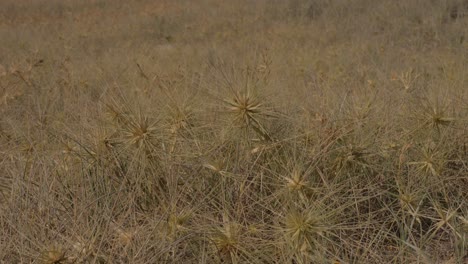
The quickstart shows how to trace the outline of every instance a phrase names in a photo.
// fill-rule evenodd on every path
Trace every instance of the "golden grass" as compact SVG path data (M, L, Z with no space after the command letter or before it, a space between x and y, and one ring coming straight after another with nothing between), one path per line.
M467 6L464 0L431 1L303 0L269 1L160 0L124 1L3 0L0 9L0 263L467 263L468 246L468 97L468 25Z

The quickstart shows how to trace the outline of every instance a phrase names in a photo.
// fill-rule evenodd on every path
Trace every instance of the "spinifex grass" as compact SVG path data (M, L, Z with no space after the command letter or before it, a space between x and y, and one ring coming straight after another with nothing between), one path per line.
M0 263L312 263L466 263L467 244L468 135L467 104L466 18L448 13L454 1L362 1L299 0L289 1L141 1L105 0L96 1L2 0L0 4L0 149Z
M40 263L49 264L55 264L66 263L64 262L68 260L67 259L65 250L57 246L53 246L49 248L44 250L41 254L39 258Z
M259 136L261 140L266 140L270 141L272 140L271 136L262 123L264 118L267 118L272 116L271 112L269 112L264 104L255 94L248 89L242 92L236 91L233 92L232 98L226 99L224 101L227 105L228 112L232 114L233 119L234 123L237 123L241 128L251 129Z

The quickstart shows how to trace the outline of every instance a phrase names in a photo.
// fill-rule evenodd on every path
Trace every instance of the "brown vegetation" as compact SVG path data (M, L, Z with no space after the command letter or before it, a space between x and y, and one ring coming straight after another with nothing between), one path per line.
M0 263L466 263L468 248L468 39L468 19L463 1L281 0L236 1L192 0L126 1L118 0L1 0L0 11Z

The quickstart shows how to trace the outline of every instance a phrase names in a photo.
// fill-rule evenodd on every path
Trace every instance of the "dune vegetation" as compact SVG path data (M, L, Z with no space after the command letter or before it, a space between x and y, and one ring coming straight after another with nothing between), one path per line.
M179 0L0 0L0 263L336 263L468 263L468 1L459 0L257 0L253 1Z

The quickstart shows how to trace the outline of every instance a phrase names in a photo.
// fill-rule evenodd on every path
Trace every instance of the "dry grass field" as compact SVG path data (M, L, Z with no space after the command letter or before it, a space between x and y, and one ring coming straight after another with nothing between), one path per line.
M254 0L0 0L0 263L255 263L302 264L388 263L467 264L468 256L468 0Z

